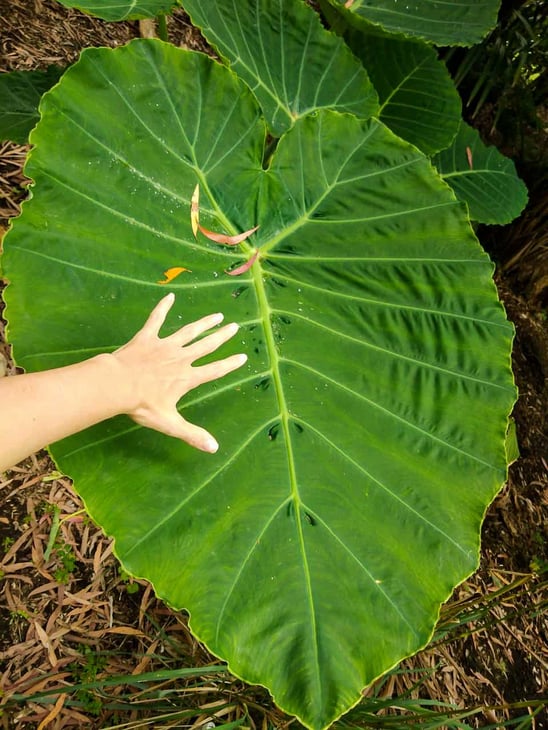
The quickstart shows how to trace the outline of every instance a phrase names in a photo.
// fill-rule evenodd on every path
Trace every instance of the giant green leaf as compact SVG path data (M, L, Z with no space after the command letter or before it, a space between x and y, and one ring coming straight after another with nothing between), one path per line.
M378 93L380 103L379 118L397 134L416 145L427 154L432 154L449 146L457 132L461 117L461 105L460 98L445 66L438 58L433 48L422 42L376 32L348 28L345 38L354 52L362 61Z
M61 0L57 0L62 4L68 7L77 8L85 12L108 21L116 21L155 17L160 13L170 12L174 6L178 4L178 0Z
M328 2L356 26L367 26L371 23L380 26L386 31L420 38L441 45L475 45L495 26L500 0L446 0L442 2L438 0L352 0L322 0ZM348 2L352 3L346 8Z
M38 107L42 94L53 86L61 76L63 69L51 65L47 70L27 71L16 71L0 74L0 140L8 139L21 144L27 144L29 133L39 119Z
M273 134L278 136L288 129L295 121L311 111L327 108L354 113L365 118L375 113L378 107L376 93L363 68L340 38L324 29L317 14L301 0L220 0L205 3L200 0L184 0L184 6L195 25L199 26L206 38L230 64L232 68L251 88L262 107L263 113Z
M457 197L468 204L471 218L476 221L491 224L506 224L518 216L524 208L528 198L526 186L518 176L513 161L500 153L495 146L486 146L482 141L478 132L463 121L455 139L449 147L433 157L433 161L443 178L453 189Z
M477 565L480 525L486 508L506 477L505 431L515 393L510 367L512 330L497 299L490 263L473 236L465 210L421 153L377 121L326 111L300 118L280 141L267 170L262 167L267 130L254 97L231 71L203 56L154 41L137 41L118 49L89 49L42 102L43 118L30 137L34 147L25 172L35 180L32 196L4 242L9 330L18 364L32 370L62 365L120 345L134 333L165 290L158 282L165 268L179 264L191 269L172 283L178 299L165 333L198 316L219 310L243 325L237 341L225 347L225 354L246 349L248 367L189 395L181 404L187 419L210 428L222 445L213 457L121 417L77 434L51 448L60 469L71 475L92 517L116 538L116 552L128 571L151 580L160 598L190 611L192 631L241 678L268 686L278 704L311 728L322 729L359 700L362 687L428 642L442 601ZM201 187L202 220L207 227L234 233L261 224L257 233L237 252L191 236L189 201L197 181ZM236 279L224 272L258 247L259 256L249 272Z

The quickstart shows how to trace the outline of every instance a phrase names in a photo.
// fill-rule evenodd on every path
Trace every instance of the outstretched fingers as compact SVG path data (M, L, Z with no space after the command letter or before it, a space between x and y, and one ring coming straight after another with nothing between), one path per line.
M215 313L206 316L194 322L187 324L167 338L181 346L189 345L198 337L222 322L224 317L223 313Z
M174 293L170 293L159 301L150 314L141 330L141 333L150 336L157 336L175 300L175 296Z
M215 362L193 368L194 375L196 376L199 384L203 384L224 376L244 365L247 360L247 355L242 354L236 354Z
M222 322L224 317L223 313L213 313L202 318L194 322L187 324L165 339L172 340L181 346L185 346L201 335ZM161 328L175 300L175 293L170 293L162 298L154 308L143 326L141 333L149 336L158 337Z
M235 323L230 323L197 341L185 347L185 352L192 362L212 353L229 340L239 331L239 325Z

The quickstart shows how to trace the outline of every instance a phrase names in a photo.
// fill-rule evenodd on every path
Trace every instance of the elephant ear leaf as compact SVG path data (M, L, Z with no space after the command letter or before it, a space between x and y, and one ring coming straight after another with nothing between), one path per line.
M120 416L74 435L50 448L59 468L71 476L92 517L115 539L116 552L129 573L148 578L169 605L190 610L192 631L242 679L268 687L279 706L314 730L323 730L360 699L363 687L430 641L441 603L478 563L480 525L486 508L506 478L506 425L516 395L509 363L513 331L496 296L491 264L475 238L466 211L423 154L377 121L325 110L297 119L281 139L266 170L263 166L267 129L254 96L230 70L204 56L154 41L136 41L118 49L88 49L45 99L26 172L34 181L33 194L5 239L4 270L10 282L6 295L10 333L18 363L31 370L59 366L120 346L141 326L147 313L165 292L161 273L185 267L168 285L177 296L165 333L215 310L242 324L238 337L223 347L225 356L244 349L250 357L245 368L188 394L180 406L189 421L208 427L221 444L216 455L205 454ZM231 236L260 227L237 247L219 244L193 232L191 199L198 183L200 223Z
M371 0L364 2L357 0L321 0L323 4L328 3L345 17L346 21L358 27L370 24L378 25L387 32L401 34L421 39L440 45L475 45L495 26L500 0L475 0L471 2L432 2L432 0L416 0L412 2L405 0Z
M456 135L461 117L461 105L460 98L445 66L437 57L435 50L426 43L386 34L374 29L356 29L349 26L344 36L351 49L362 61L379 95L380 107L378 117L397 134L429 155L447 147Z
M62 68L51 66L45 71L14 71L0 75L0 140L10 140L20 144L27 144L29 134L39 119L39 105L42 95L52 87L59 79L63 72Z
M107 21L116 21L142 19L155 17L160 13L170 12L177 3L177 0L111 0L107 3L102 0L57 0L67 7L76 8L82 11Z
M486 146L482 141L478 132L462 120L457 136L451 146L434 156L432 160L443 178L453 189L458 198L468 204L471 219L481 223L502 225L510 222L520 214L526 205L528 197L526 186L518 176L513 161L503 155L493 146Z
M278 137L303 115L324 108L348 112L367 118L377 111L378 106L376 93L363 68L341 38L323 28L317 13L301 0L219 0L210 3L199 0L184 0L183 5L195 25L199 27L209 42L248 85L256 96L272 134Z

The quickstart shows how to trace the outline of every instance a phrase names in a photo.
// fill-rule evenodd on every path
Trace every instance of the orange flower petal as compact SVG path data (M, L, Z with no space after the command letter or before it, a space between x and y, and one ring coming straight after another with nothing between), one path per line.
M184 267L172 267L165 271L163 275L167 278L163 281L158 281L157 284L167 284L171 282L175 278L179 275L184 272L190 272L190 270Z

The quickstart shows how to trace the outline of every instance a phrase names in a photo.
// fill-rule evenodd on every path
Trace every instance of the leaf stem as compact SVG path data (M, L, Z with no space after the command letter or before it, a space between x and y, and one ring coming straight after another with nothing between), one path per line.
M162 41L168 42L169 40L167 28L167 23L166 14L160 13L156 16L156 20L158 36Z
M55 504L53 507L53 513L51 529L49 536L48 541L44 555L44 561L46 564L49 560L60 528L60 509Z
M267 169L270 163L271 158L273 154L276 149L279 142L279 138L268 135L263 156L263 164L262 162L263 169Z

